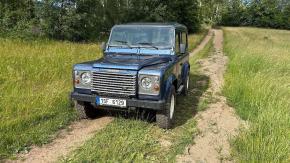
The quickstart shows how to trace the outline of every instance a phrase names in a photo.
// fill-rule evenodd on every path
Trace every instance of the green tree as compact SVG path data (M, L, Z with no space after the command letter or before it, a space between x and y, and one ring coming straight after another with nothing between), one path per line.
M222 14L224 11L228 2L229 1L223 0L200 0L200 2L201 10L200 15L204 23L213 25L218 23L221 21L222 15Z
M226 7L222 15L222 20L220 23L223 25L233 25L237 26L242 25L252 26L263 27L277 28L290 29L289 20L290 15L289 14L289 10L290 0L228 0L230 1L225 1L224 5Z
M284 4L285 8L284 6L282 13L283 12L282 24L282 28L287 29L289 30L290 28L290 2L288 1L286 2L289 2Z
M1 8L0 17L0 26L2 33L6 33L4 34L10 33L14 36L15 35L32 35L32 29L34 21L35 16L34 9L34 4L33 0L25 0L21 1L13 0L1 0L0 3L0 10Z
M246 23L245 16L245 7L244 3L240 0L232 0L227 2L224 12L222 14L222 24L226 25L235 26L244 25Z
M78 18L73 29L75 30L75 35L76 33L77 40L92 40L99 39L97 37L101 31L105 30L104 23L104 9L103 5L101 1L91 0L77 0L76 5L77 6L76 10L76 14Z

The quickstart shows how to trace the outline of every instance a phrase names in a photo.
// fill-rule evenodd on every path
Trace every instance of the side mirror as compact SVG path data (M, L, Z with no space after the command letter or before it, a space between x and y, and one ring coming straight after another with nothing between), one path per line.
M100 46L101 50L104 51L106 50L106 46L107 46L105 42L102 42Z
M181 54L185 54L186 52L186 44L180 44L180 52Z

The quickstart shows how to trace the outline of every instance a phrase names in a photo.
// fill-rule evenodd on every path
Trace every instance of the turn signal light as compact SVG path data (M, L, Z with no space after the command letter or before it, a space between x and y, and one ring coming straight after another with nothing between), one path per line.
M80 84L80 80L76 79L75 82L75 84Z
M156 91L159 91L160 89L160 88L159 84L154 84L153 88L155 92Z

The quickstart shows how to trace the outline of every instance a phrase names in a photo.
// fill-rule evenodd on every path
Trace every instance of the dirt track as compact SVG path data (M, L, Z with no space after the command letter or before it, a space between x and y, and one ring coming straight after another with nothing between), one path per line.
M83 120L76 122L71 125L66 129L60 131L57 137L53 142L48 144L41 147L33 147L31 151L29 153L20 155L19 160L15 161L6 161L9 162L25 162L29 163L56 162L60 157L64 157L65 156L75 149L80 146L86 141L93 137L94 134L99 130L103 128L112 121L113 118L109 117L104 117L93 120Z
M221 95L221 89L224 82L223 77L228 59L226 56L224 56L222 51L223 47L223 35L222 30L213 30L214 34L214 47L215 51L208 58L199 60L198 62L201 67L199 71L210 78L210 86L206 93L211 94L214 101L208 107L206 111L200 112L196 115L197 125L199 132L198 136L194 139L195 143L187 148L183 155L177 157L177 162L206 162L210 163L223 162L233 162L232 158L230 154L230 148L229 139L237 134L241 121L236 115L233 108L232 108L227 105L226 98Z
M210 40L213 34L213 31L211 30L209 30L208 34L207 34L200 44L190 53L190 57L194 56L195 55L205 47Z

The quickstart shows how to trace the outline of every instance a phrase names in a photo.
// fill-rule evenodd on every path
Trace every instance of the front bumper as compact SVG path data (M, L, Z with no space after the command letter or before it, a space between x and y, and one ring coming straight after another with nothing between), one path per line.
M165 107L165 100L156 101L146 100L130 99L126 99L127 107L145 108L147 109L158 110L163 110ZM71 99L79 101L88 102L93 103L91 104L95 104L97 95L93 95L81 94L76 92L72 92L70 96L71 98Z

